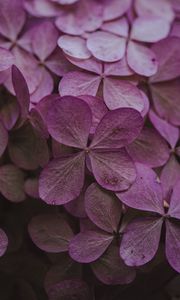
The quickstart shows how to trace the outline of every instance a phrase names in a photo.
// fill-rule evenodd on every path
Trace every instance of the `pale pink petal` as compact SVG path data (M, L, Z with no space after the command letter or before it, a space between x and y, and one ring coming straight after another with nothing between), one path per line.
M110 0L104 0L104 21L107 21L115 19L122 16L123 15L127 12L131 5L132 1L130 0L114 0L108 1Z
M70 36L66 35L62 35L58 40L58 45L64 52L66 54L74 58L83 59L87 59L91 57L91 54L89 50L87 49L86 42L83 38L79 37Z
M150 0L152 1L146 0L135 0L135 9L139 17L140 16L146 16L144 17L151 16L156 16L170 22L173 21L174 17L173 7L172 6L170 1L166 0Z
M73 234L72 230L63 215L57 214L42 214L34 217L33 217L28 226L28 228L29 234L34 244L39 248L44 251L52 253L58 253L63 252L68 250L68 245L70 240L73 236Z
M59 86L59 92L61 96L70 95L74 96L87 95L96 96L101 80L101 77L97 75L89 73L85 73L78 71L73 71L75 72L70 72L65 75L64 76L61 80Z
M135 42L131 41L128 43L127 52L127 60L130 67L132 69L137 73L148 77L153 75L157 72L158 68L158 64L155 53L150 49L149 48Z
M116 62L112 63L104 63L104 74L108 76L112 75L113 76L129 76L134 74L134 72L129 68L126 57L125 55L122 59Z
M128 152L135 162L138 162L146 165L151 167L155 167L162 166L166 163L169 158L170 154L170 150L167 143L166 142L157 131L152 128L144 127L137 139L131 144L127 146L127 148Z
M121 206L120 202L114 194L104 190L101 188L95 183L92 183L88 188L85 194L85 209L88 216L93 223L101 229L105 231L110 233L117 232L121 216Z
M78 234L70 241L69 248L69 253L70 255L75 261L83 263L88 263L97 260L105 251L111 243L113 239L113 236L102 231L98 232L94 231L86 231Z
M58 36L59 36L57 29L55 27L52 22L48 21L44 22L42 22L42 23L36 26L34 26L33 30L32 41L32 45L33 53L39 58L41 62L44 62L47 57L54 51L57 45Z
M104 79L103 91L104 99L104 100L108 108L111 110L119 108L127 107L135 109L140 112L143 110L144 106L144 100L142 95L140 91L137 87L130 83L130 82L112 78L107 78Z
M148 16L144 16L136 18L133 24L131 32L131 39L144 42L153 43L158 42L158 41L167 37L169 33L170 29L170 24L169 22L158 17L153 16L147 17Z
M179 129L176 127L172 125L165 120L162 119L158 117L159 116L152 111L154 110L150 110L149 115L151 121L154 126L157 130L166 140L170 145L172 148L173 150L179 138Z
M125 53L126 47L126 42L125 38L117 36L108 32L98 31L93 33L88 37L87 42L87 47L89 50L96 58L105 62L114 62L119 60L122 59Z
M144 165L138 164L136 164L137 175L136 180L130 188L130 189L124 192L118 193L116 194L121 201L125 204L133 208L141 210L156 212L163 215L164 213L163 202L163 198L161 186L158 181L157 174L150 168Z
M62 13L62 7L58 5L58 4L48 0L25 0L24 2L24 6L28 13L31 15L38 17L52 17L57 16Z
M125 190L130 187L136 178L136 171L135 166L132 161L132 160L123 147L117 151L96 151L94 150L89 153L92 168L93 174L95 178L100 185L106 189L114 191L120 191Z
M66 96L61 98L61 100L56 100L55 104L50 110L47 117L47 122L48 130L52 137L58 142L68 146L80 148L84 149L87 145L90 130L92 122L92 114L88 104L84 101L78 98L70 96Z
M12 66L12 65L14 62L14 57L11 53L11 52L3 48L0 48L0 72L5 70Z
M83 152L77 154L60 157L50 162L42 172L40 176L39 183L39 192L40 198L49 204L54 205L59 205L67 203L79 196L80 193L83 187L84 181L85 157Z
M124 16L123 18L108 22L103 23L101 27L102 30L105 31L116 34L120 36L125 37L127 38L129 33L129 25L127 20Z
M176 270L179 274L180 270L180 232L180 228L178 224L174 223L169 220L166 220L166 256L169 263L175 271Z
M80 60L82 59L76 59L67 55L66 56L66 57L73 65L78 66L78 67L83 69L94 73L99 75L100 73L101 75L103 67L102 62L99 61L93 57L92 57L88 59Z
M146 218L142 218L136 219L129 223L129 224L125 229L125 231L123 235L121 244L120 249L120 255L124 261L126 265L131 266L140 266L145 264L151 260L155 255L158 249L159 244L160 240L161 230L163 222L163 218L152 217Z

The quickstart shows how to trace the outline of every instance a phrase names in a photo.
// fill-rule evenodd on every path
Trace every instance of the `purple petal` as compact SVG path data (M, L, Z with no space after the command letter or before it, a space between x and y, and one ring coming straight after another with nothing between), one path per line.
M92 293L90 291L87 284L79 279L68 279L61 281L54 285L47 291L49 300L59 300L72 299L85 300L89 300L93 299Z
M133 24L131 32L131 39L138 41L146 42L149 43L153 43L157 42L162 39L167 37L169 33L170 29L170 23L167 21L158 17L154 16L143 16L136 18Z
M103 66L101 62L97 60L93 57L92 57L88 59L81 60L73 58L67 55L66 56L66 57L73 65L77 66L82 69L85 70L92 72L99 75L103 73L102 72Z
M152 50L147 47L146 47L139 43L133 42L135 41L131 41L128 43L127 52L127 60L130 67L133 70L137 73L141 75L146 76L148 77L153 75L157 72L158 66L158 65L155 53Z
M63 252L68 250L68 245L70 240L73 236L73 233L69 225L63 216L64 215L56 214L43 214L33 217L32 219L28 226L28 230L31 238L35 245L42 250L48 252L56 253Z
M22 29L24 25L26 18L25 12L24 12L21 1L17 0L8 0L4 1L1 1L0 20L0 32L4 37L8 38L13 42L15 42L18 35Z
M166 121L160 118L151 110L149 114L150 119L155 128L157 129L159 133L163 136L173 149L175 146L179 138L179 132L178 128L170 124Z
M86 231L78 234L70 241L69 248L69 255L76 261L82 263L89 263L94 261L98 259L105 251L111 243L113 239L113 236L102 231L97 232L95 231Z
M127 107L135 109L140 112L143 110L144 106L144 99L139 89L131 83L130 82L112 78L105 78L104 81L103 90L104 100L107 106L110 110L113 110L118 108Z
M172 155L167 163L164 167L161 173L160 179L161 179L162 186L164 198L168 203L170 201L169 197L178 179L180 179L180 165L174 155Z
M0 228L0 256L3 256L7 249L8 245L8 238L5 232Z
M127 19L124 17L122 18L108 22L103 23L101 27L102 30L105 31L112 33L113 33L122 37L126 37L127 39L129 32L129 25Z
M126 265L131 266L140 266L145 264L151 260L155 255L158 249L163 221L163 219L161 218L146 217L139 219L132 220L125 229L122 240L120 248L120 255L124 261Z
M8 144L8 133L4 126L2 122L0 120L0 155L1 157L4 152Z
M64 76L61 80L59 86L59 92L61 96L70 95L74 96L87 95L96 96L101 80L101 77L97 75L89 73L85 73L77 71L73 71L75 72L70 72L65 75Z
M49 157L49 153L47 143L45 139L41 137L37 131L29 124L27 122L27 124L17 130L13 131L13 134L10 135L10 139L8 147L9 154L12 161L19 167L28 170L32 170L36 169L41 166L43 166L48 163Z
M59 142L66 145L74 147L82 148L86 147L90 130L92 123L92 114L90 109L88 105L81 99L69 96L61 97L61 101L57 100L54 105L50 110L48 114L47 120L48 130L52 137Z
M140 16L156 16L170 22L173 21L174 17L174 14L172 6L170 2L166 0L150 0L152 1L146 0L136 0L135 3L135 9L139 17Z
M131 108L121 108L114 110L107 113L100 122L90 146L92 148L101 148L99 149L106 148L120 148L127 145L133 141L139 134L142 128L143 124L143 120L139 112Z
M57 29L55 27L52 22L48 21L44 21L46 22L43 22L39 25L34 27L33 29L32 42L33 53L39 58L41 62L44 62L47 58L55 49L57 45L58 36L59 36Z
M87 217L85 209L84 201L84 197L87 186L86 183L85 185L79 196L75 200L71 201L66 204L65 205L65 209L73 216L77 218L85 218Z
M4 197L10 201L15 203L22 202L26 197L24 191L24 173L19 169L16 166L12 165L8 164L10 165L4 165L0 167L0 192Z
M99 228L110 233L117 232L118 226L120 221L121 213L121 205L119 201L113 194L106 191L100 188L97 184L93 183L88 188L85 195L85 206L86 212L91 221L96 224Z
M138 162L146 165L150 167L155 167L162 166L166 163L169 158L170 152L168 145L164 139L159 135L157 131L152 128L144 127L137 139L131 144L127 147L128 152L131 156L135 162Z
M157 82L169 80L173 79L179 76L180 76L180 54L179 50L180 46L180 38L173 37L169 37L153 45L152 49L154 53L155 53L158 61L159 62L158 71L150 80L152 82Z
M147 113L148 114L150 107L150 102L148 97L144 92L140 90L142 96L144 101L144 106L142 112L141 110L141 115L143 118L146 117Z
M135 181L136 177L136 170L134 165L130 157L127 153L125 148L114 151L108 151L104 150L94 151L96 150L91 151L89 155L91 163L93 173L98 183L103 187L110 190L115 191L120 191L125 190L130 187L131 184Z
M12 66L12 65L14 62L14 57L11 53L11 52L3 48L0 48L0 71L3 71L7 69Z
M169 263L175 271L176 270L179 274L180 270L180 229L179 225L174 223L167 219L166 222L166 244L165 242L166 248L166 256Z
M89 50L96 58L105 62L114 62L119 60L122 59L125 53L126 47L126 41L123 37L119 37L111 33L100 31L98 31L91 34L90 35L87 40L87 47Z
M153 102L155 109L160 117L164 119L168 122L178 126L180 125L180 117L179 119L180 113L180 98L179 96L180 92L180 88L179 79L176 80L162 83L159 83L151 85L151 90Z
M168 215L169 215L174 218L180 219L180 203L179 199L180 193L180 179L178 180L177 180L175 185L174 186L170 202L170 206L168 211Z
M162 191L161 186L158 182L158 179L156 174L153 170L146 166L140 164L136 164L137 174L136 180L130 188L130 189L124 192L118 193L117 194L118 198L125 204L133 208L141 210L156 212L160 214L164 214L163 201Z
M25 79L23 75L19 69L14 65L13 64L12 71L12 79L13 85L16 95L18 103L20 107L20 111L22 120L24 120L26 119L29 112L30 99L29 90Z
M69 72L74 70L74 66L68 61L60 48L56 48L56 49L46 60L45 64L48 69L52 72L59 76L62 76Z
M119 251L118 247L112 244L97 262L92 262L91 267L96 277L103 283L107 285L128 284L132 282L135 278L136 274L135 270L132 268L130 268L124 264L123 260L121 259L119 255Z
M99 99L101 98L85 95L87 96L82 96L78 97L80 98L86 102L89 106L92 112L92 124L91 128L90 133L94 134L95 131L98 126L99 123L104 116L108 111L108 110L102 99Z
M104 21L107 21L115 19L122 16L123 15L127 12L131 5L132 1L130 0L114 0L108 1L110 0L104 0L104 18L103 16Z
M127 63L127 60L125 55L120 61L112 63L105 63L104 66L104 74L108 76L112 75L113 76L129 76L134 74L134 73L129 67Z
M36 108L32 108L29 115L29 119L31 124L35 129L43 138L48 139L49 135L48 130L47 132L46 123L45 125L44 120L40 113Z
M39 185L39 190L40 198L49 204L54 205L52 204L59 205L64 204L78 197L83 187L84 180L85 157L83 152L73 155L65 156L54 160L50 162L42 172L40 176Z
M0 111L0 118L5 127L8 131L12 129L16 123L18 119L19 115L19 106L17 103L16 99L11 98L8 94L8 96L6 99L2 99Z
M79 37L75 37L66 35L62 35L58 40L58 45L64 52L66 54L74 58L81 59L87 59L91 57L91 53L89 51L86 46L86 42L83 38Z

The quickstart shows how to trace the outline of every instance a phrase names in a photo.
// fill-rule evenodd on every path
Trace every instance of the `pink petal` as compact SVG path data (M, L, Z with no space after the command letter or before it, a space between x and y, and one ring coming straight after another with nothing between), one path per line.
M104 66L104 74L110 76L110 75L115 76L129 76L134 74L134 73L129 67L127 63L127 60L125 55L122 59L117 62L111 63L105 63Z
M49 152L46 140L40 136L38 132L28 123L27 122L24 126L12 132L14 133L10 136L10 138L8 148L9 154L12 161L16 165L21 168L28 170L32 170L36 169L41 166L43 166L48 163L49 157Z
M179 50L180 46L180 38L173 37L169 37L169 38L163 40L153 45L152 49L154 53L155 53L159 64L158 71L150 80L152 82L157 82L169 80L173 79L179 76L180 76L180 54Z
M173 124L174 125L179 126L180 124L180 117L179 119L180 113L180 98L179 96L180 92L180 88L179 79L175 79L177 80L167 82L154 84L150 86L152 95L153 102L155 109L160 117L168 122Z
M120 248L120 255L124 261L126 265L131 266L140 266L145 264L151 260L155 255L158 249L159 244L160 240L161 231L163 220L162 218L153 217L145 218L145 217L140 219L136 219L129 223L124 232Z
M34 216L28 226L28 230L31 238L35 245L42 250L47 252L58 253L63 252L68 250L68 246L70 239L73 237L73 233L69 225L63 216L64 215L56 214L42 214L35 217Z
M104 99L104 100L107 106L110 110L112 110L120 108L127 107L135 109L140 112L143 110L144 106L144 99L139 89L131 83L130 82L112 78L107 78L104 79L103 91Z
M53 79L51 75L44 67L40 67L39 70L41 73L41 79L39 83L39 85L35 91L31 94L31 103L37 103L44 97L51 94L54 88L54 83Z
M104 116L108 111L108 110L102 99L100 99L100 98L87 95L85 96L79 96L79 98L80 98L86 102L89 106L92 112L92 124L91 128L90 133L94 134L96 129L97 128L99 123Z
M101 26L102 22L103 13L101 4L94 0L82 0L75 6L74 6L73 10L66 10L56 21L56 25L61 32L72 35L81 35L87 31L87 32L91 32L96 30Z
M92 57L88 59L82 60L76 59L67 55L66 56L66 57L73 65L78 66L78 67L83 69L94 73L99 75L100 74L102 73L103 66L101 62Z
M148 167L144 165L138 164L136 164L137 174L136 180L134 184L131 186L129 190L117 194L118 198L125 204L133 208L141 210L156 212L160 214L164 214L163 201L162 191L161 186L158 181L157 179L157 175L153 170Z
M175 146L179 138L179 132L178 128L172 125L165 120L164 120L160 118L151 110L149 114L150 119L152 123L157 130L166 140L170 145L172 148L172 150Z
M4 152L8 144L8 133L4 126L2 122L0 120L0 155L1 157Z
M25 0L24 2L24 6L28 13L31 15L38 17L52 17L57 16L62 13L62 7L51 1L47 0Z
M143 124L143 120L139 112L131 108L120 108L115 110L109 111L103 118L99 124L96 131L92 141L90 145L91 148L101 149L106 148L104 149L111 148L120 148L126 145L131 143L139 134L142 128Z
M158 17L154 16L148 16L150 17L145 16L141 16L141 17L136 18L133 24L131 32L131 39L144 42L153 43L157 42L162 39L167 37L169 33L170 29L170 23L167 21Z
M8 0L4 1L1 1L0 20L0 32L4 37L8 38L14 42L15 42L18 35L22 29L24 25L26 18L25 12L24 12L21 1L17 0Z
M89 263L98 259L105 251L111 243L113 239L113 236L102 231L98 232L94 231L86 231L78 234L70 241L69 248L69 255L76 261L82 263Z
M146 17L149 16L156 16L170 22L172 22L174 18L174 14L172 6L170 2L166 0L150 0L152 1L146 0L135 0L135 9L138 15L138 16L142 16Z
M158 66L158 65L155 53L150 49L149 48L135 42L131 41L128 43L127 52L127 60L130 67L133 70L137 73L148 77L153 75L157 72Z
M103 187L110 190L115 191L120 191L125 190L130 187L133 182L135 181L136 177L136 170L134 165L130 157L127 153L125 148L114 151L108 151L104 150L98 151L99 150L94 150L90 152L90 158L93 174L98 183Z
M107 21L115 19L119 17L120 17L125 14L130 7L132 1L130 0L114 0L108 1L110 0L104 0L104 21Z
M50 162L42 172L40 176L39 185L39 190L40 198L49 204L54 205L59 205L67 203L72 200L79 196L83 186L84 182L85 157L83 152L78 153L78 154L60 157Z
M16 166L8 164L9 165L4 165L0 167L0 193L8 200L15 203L21 202L25 200L26 196L25 197L24 186L24 173L19 169Z
M135 270L132 268L130 268L124 264L123 260L120 258L119 254L119 250L117 246L112 244L102 256L102 257L95 262L91 263L91 267L96 277L103 283L107 285L111 285L128 284L132 282L135 278L136 274Z
M164 167L161 173L161 175L160 177L162 185L164 198L168 203L170 201L169 197L176 183L180 178L180 165L174 155L172 155L167 163Z
M179 199L180 193L180 177L179 180L177 180L175 185L174 186L170 202L170 206L168 211L168 215L169 215L174 218L180 219L180 203Z
M87 47L88 49L96 58L105 62L114 62L119 60L122 59L125 53L126 45L126 41L123 37L119 37L111 33L100 31L98 31L93 33L88 37L87 42Z
M81 99L70 96L66 96L61 98L61 100L56 100L55 104L50 110L47 118L47 122L48 130L52 137L57 141L63 144L74 147L82 148L86 147L91 126L92 122L92 116L91 111L88 105Z
M167 219L166 222L166 256L168 261L172 268L178 272L179 274L180 270L180 250L179 252L180 246L180 230L179 225L174 223Z
M96 96L101 80L101 77L97 75L89 73L85 73L78 71L73 71L75 72L70 72L65 75L64 76L61 80L59 86L59 92L61 96L70 95L74 96L87 95Z
M0 71L3 71L7 69L12 66L12 65L14 62L14 57L11 53L11 52L3 48L0 48Z
M30 99L29 90L25 79L23 75L19 69L14 65L12 68L12 81L13 85L16 95L18 103L20 107L20 111L21 117L23 121L26 120L27 116L29 112Z
M103 23L101 27L102 30L105 31L112 33L113 33L120 36L125 37L127 38L129 33L129 25L127 20L124 16L123 18L115 20L108 22Z
M159 135L157 131L152 128L144 127L137 139L131 144L127 147L128 152L131 156L135 162L138 162L146 165L150 167L155 167L162 166L166 163L169 158L170 152L170 150L165 140Z
M121 212L121 206L120 202L113 194L106 191L102 189L95 183L92 183L88 188L85 195L85 206L86 212L91 221L97 226L101 229L105 231L110 233L117 232L119 223L120 222Z
M54 51L57 45L58 36L59 36L57 29L55 27L52 22L48 21L44 21L46 22L43 22L39 25L38 26L34 26L33 31L32 40L32 44L33 52L40 60L40 61L44 62L49 55Z
M5 232L0 228L0 256L3 256L7 249L8 245L8 238Z
M91 53L90 52L87 48L86 46L86 42L83 38L79 37L75 37L66 35L62 35L58 40L58 45L64 52L66 54L74 58L81 59L87 59L91 57Z

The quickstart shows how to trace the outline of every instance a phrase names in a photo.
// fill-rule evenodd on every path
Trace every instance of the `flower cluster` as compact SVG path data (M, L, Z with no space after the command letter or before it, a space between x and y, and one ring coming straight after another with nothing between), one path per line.
M0 0L0 210L0 275L3 283L0 289L0 299L98 300L137 299L171 299L179 293L180 253L180 63L180 4L178 0ZM149 288L144 292L142 284Z

